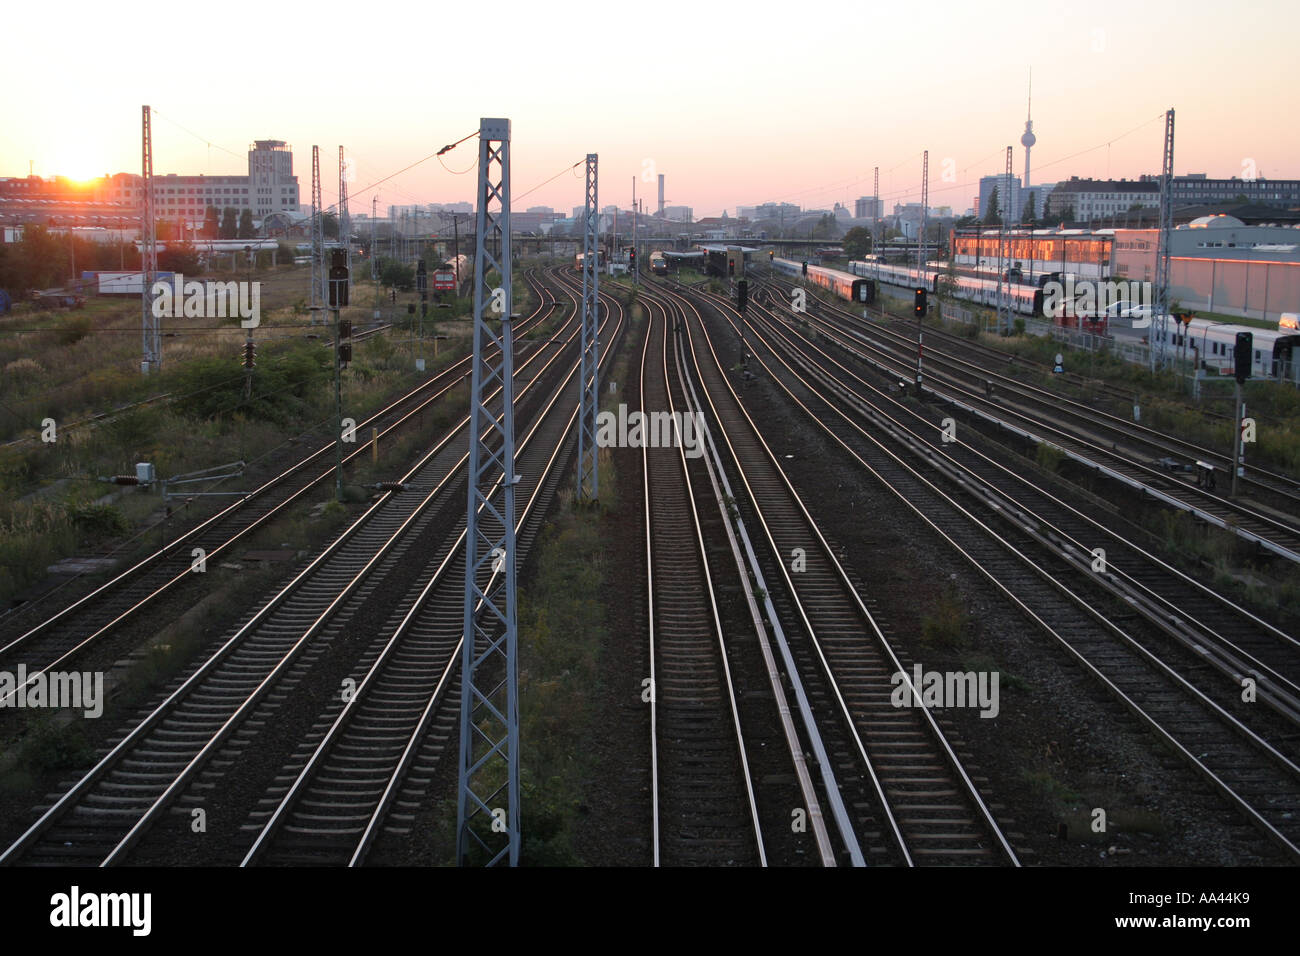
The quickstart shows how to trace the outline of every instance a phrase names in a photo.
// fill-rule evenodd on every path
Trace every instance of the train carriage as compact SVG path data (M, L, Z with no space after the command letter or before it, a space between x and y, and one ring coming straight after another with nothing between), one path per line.
M830 290L840 297L849 301L865 305L875 303L875 283L870 279L856 276L837 270L785 259L772 259L772 265L778 272L803 278L823 288Z

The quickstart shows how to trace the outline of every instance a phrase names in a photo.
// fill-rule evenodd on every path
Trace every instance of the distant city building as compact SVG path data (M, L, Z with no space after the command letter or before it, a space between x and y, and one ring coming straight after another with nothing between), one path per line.
M997 216L1010 222L1018 222L1023 207L1020 194L1021 188L1021 180L1019 176L1009 176L1002 174L981 177L977 203L978 215L982 218L988 215L993 191L997 189Z
M1067 181L1059 182L1047 197L1047 213L1054 216L1066 214L1075 222L1091 222L1121 215L1131 209L1159 205L1159 185L1154 177L1143 177L1138 180L1095 180L1072 177Z
M1204 173L1173 177L1171 192L1175 207L1185 205L1240 202L1239 197L1244 197L1247 202L1271 206L1282 209L1300 207L1300 180L1241 179L1236 177L1225 179L1210 179Z
M664 213L664 218L669 221L689 223L693 221L693 211L692 207L677 205L665 206Z
M1282 312L1300 312L1300 229L1293 227L1247 225L1230 215L1206 216L1175 228L1170 235L1170 299L1186 309L1276 320ZM1158 239L1158 229L1115 229L1112 269L1116 278L1154 282Z
M160 220L181 221L191 227L203 224L208 206L249 210L259 222L274 214L296 214L299 210L299 186L293 173L291 149L282 141L273 140L256 141L248 152L248 176L222 176L159 174L154 177L155 216ZM140 222L144 197L143 180L139 174L120 173L81 183L62 177L46 179L33 176L0 180L0 217L10 223L35 222L85 226L100 224L124 225L128 221Z
M1094 279L1108 275L1112 245L1112 233L1086 230L1034 229L1015 228L1008 230L1007 260L1001 264L1020 268L1030 281L1045 272L1058 271L1072 272L1084 278ZM999 264L1000 234L999 229L978 226L953 230L950 237L953 261L960 267L996 268Z
M753 207L753 215L749 217L751 221L768 220L783 220L787 222L792 222L798 219L802 213L800 207L794 204L784 203L766 203Z
M858 198L854 205L854 219L879 219L883 214L883 202L876 196Z
M292 150L282 140L263 140L255 142L248 152L248 176L207 176L155 175L155 216L160 219L182 219L200 223L205 217L207 207L249 209L256 221L276 212L298 213L300 202L298 179L294 176ZM120 173L107 178L96 196L102 200L131 203L138 208L144 201L143 177L137 174Z
M1056 185L1055 183L1049 183L1020 188L1020 208L1018 212L1018 219L1023 222L1025 211L1032 198L1034 215L1036 219L1041 219L1044 215L1044 205L1048 195L1052 192Z

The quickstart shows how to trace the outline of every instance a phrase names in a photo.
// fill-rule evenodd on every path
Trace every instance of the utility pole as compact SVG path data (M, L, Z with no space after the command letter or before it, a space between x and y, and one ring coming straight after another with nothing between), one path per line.
M141 370L142 374L161 371L161 345L160 320L154 313L154 286L158 269L157 258L154 185L151 128L151 108L145 104L142 108L142 176L144 193L142 249L142 355Z
M379 259L377 243L377 211L378 195L372 197L372 212L371 216L372 230L372 237L370 249L371 269L372 277L375 283L375 305L373 313L373 320L381 319L380 278Z
M465 543L465 583L456 857L461 865L519 863L520 835L515 522L515 466L510 185L510 120L485 118L480 120L474 284L474 338L469 436L468 498ZM499 385L501 412L488 407L488 395ZM502 285L495 289L488 285L488 276L495 271ZM493 255L493 239L499 237L501 252ZM489 501L499 484L501 500Z
M1004 276L1009 267L1010 240L1007 230L1008 217L1007 211L1012 206L1011 197L1013 148L1009 145L1006 149L1006 156L1003 185L1006 193L1006 197L1000 197L999 223L999 256L997 296L998 325L1002 334L1009 334L1012 327L1011 312L1012 314L1009 279L1004 288Z
M637 245L639 219L636 195L636 178L634 174L632 191L633 197L632 207L633 219L632 256L632 280L634 285L639 285L639 252Z
M323 297L325 286L325 272L322 187L318 146L313 145L312 150L312 266L310 311L311 315L311 324L315 325L325 307Z
M336 249L332 254L332 263L328 273L328 303L332 312L335 334L334 375L336 424L336 451L335 488L337 501L343 502L342 470L343 454L343 417L341 401L341 371L343 363L351 360L350 323L343 323L340 317L341 309L349 304L349 274L346 252Z
M1172 188L1174 144L1174 109L1167 110L1166 117L1159 208L1160 228L1158 243L1155 304L1154 313L1148 336L1151 372L1164 367L1166 356L1166 340L1168 336L1168 323L1170 272L1170 250L1172 235ZM1155 325L1155 321L1159 322L1158 335Z
M599 482L598 467L598 447L596 441L596 421L599 405L598 262L599 250L597 238L598 192L598 154L587 154L585 166L585 182L582 339L581 382L582 394L578 434L579 446L577 496L579 500L598 501Z
M925 233L928 221L928 150L924 150L923 155L923 169L921 199L921 210L920 231L918 237L918 281L924 281L924 275L926 260L924 249L925 243Z
M459 217L453 213L453 254L454 252L453 264L454 280L456 284L455 297L458 297L460 293L459 250L458 227Z
M883 205L880 199L879 190L879 167L875 166L873 180L873 211L875 215L873 225L873 246L872 251L875 264L875 278L877 285L878 304L882 321L885 317L885 309L884 296L880 286L880 265L883 255L880 247L883 240Z
M346 164L344 154L344 147L340 144L339 149L339 238L346 252L347 266L350 276L351 266L350 221L348 206L346 172Z
M1245 410L1242 398L1242 382L1240 378L1234 380L1234 437L1230 491L1231 496L1235 498L1238 493L1239 474L1244 470L1244 447L1242 439L1242 422L1245 415Z

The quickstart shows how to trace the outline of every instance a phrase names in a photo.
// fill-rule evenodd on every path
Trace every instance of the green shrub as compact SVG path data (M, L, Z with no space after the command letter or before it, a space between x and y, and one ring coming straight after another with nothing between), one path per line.
M68 515L76 528L83 533L95 538L102 538L127 533L130 529L129 522L116 506L108 504L85 504L70 506Z
M1036 449L1035 458L1038 465L1047 471L1054 472L1058 471L1066 457L1064 452L1046 442L1039 442Z
M968 617L961 602L951 595L943 594L935 602L930 613L922 618L922 638L925 643L935 646L950 647L959 647L965 645L965 633L968 621Z
M69 346L77 343L92 331L92 320L87 316L72 316L62 320L59 326L57 338L60 344Z
M333 375L327 350L298 348L290 351L261 355L253 372L250 394L244 397L245 372L235 358L203 358L194 360L178 375L177 390L185 396L174 406L183 414L196 419L229 422L238 417L246 420L287 423L295 412L324 396L324 390Z
M80 724L74 723L59 727L48 717L36 723L29 734L21 752L19 763L36 775L55 770L63 770L85 764L91 756L92 752Z

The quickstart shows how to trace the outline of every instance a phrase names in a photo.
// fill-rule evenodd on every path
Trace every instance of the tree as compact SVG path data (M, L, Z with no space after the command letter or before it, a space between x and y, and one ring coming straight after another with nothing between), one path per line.
M218 238L220 229L220 213L216 206L208 205L205 214L205 220L201 235L205 238L213 239Z
M414 287L415 279L414 269L410 266L401 263L395 260L383 259L380 265L380 281L384 286L397 289L401 291L409 291Z
M1001 219L999 213L999 192L998 187L994 186L991 192L988 203L988 207L984 214L983 221L985 225L1001 225Z
M338 238L339 234L339 224L337 216L333 213L327 212L323 215L322 225L325 238Z
M956 229L964 229L973 228L979 224L980 220L974 215L958 217L953 224Z
M238 230L237 221L238 213L237 209L233 207L225 207L219 232L219 238L224 239L236 239Z
M192 242L184 241L179 243L173 243L158 254L158 266L160 271L169 271L184 274L195 274L200 271L199 252Z
M1028 199L1025 204L1022 216L1023 223L1033 225L1036 219L1036 193L1030 192Z
M833 238L835 232L836 220L832 214L828 213L822 215L812 232L812 236L816 238Z
M237 238L242 239L250 239L256 237L256 231L254 227L252 213L250 209L246 208L241 211L239 221Z
M866 228L858 226L848 230L842 240L844 252L848 259L862 259L872 252L872 238L870 233Z
M0 280L9 292L24 292L28 290L48 288L60 284L66 276L68 267L68 252L66 244L42 226L31 224L24 227L22 240L6 248L7 253L12 250L13 254L6 257L4 272Z

